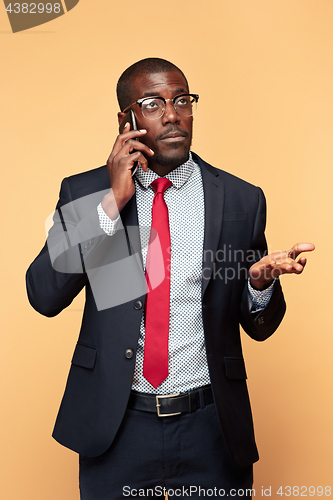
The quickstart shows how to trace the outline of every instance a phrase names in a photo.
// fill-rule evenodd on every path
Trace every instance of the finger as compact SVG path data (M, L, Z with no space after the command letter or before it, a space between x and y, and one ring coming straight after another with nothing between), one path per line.
M302 265L304 271L304 267L305 267L307 262L307 258L303 257L301 257L297 262L301 265Z
M140 151L150 156L154 156L154 151L152 150L146 145L140 142L133 139L130 139L125 142L120 151L118 154L121 153L128 154L135 150L136 151Z
M118 135L115 142L109 157L107 161L107 163L111 163L113 159L119 152L126 142L126 141L144 136L147 132L145 129L137 130L132 130L126 131L130 124L126 125L122 133Z
M312 251L315 249L315 245L311 243L296 243L287 253L288 257L289 257L295 260L300 253L305 252Z
M289 262L281 263L278 268L280 269L282 274L299 274L303 272L304 266L299 263L295 261L293 261Z
M147 133L147 131L146 129L134 130L127 130L127 127L125 127L122 133L118 135L117 140L119 139L120 141L124 142L128 140L128 139L139 138Z
M138 159L134 160L138 162L138 166L142 166L141 167L146 173L148 169L148 162L147 158L140 152L138 151L136 152L131 154L130 156L136 155L134 156Z
M132 170L136 162L138 162L141 166L144 171L147 171L148 167L148 161L146 157L139 151L135 152L122 157L119 161L118 164L119 170Z
M131 123L127 122L124 127L122 131L121 130L120 134L124 134L126 132L130 131L130 124Z
M111 154L107 161L107 165L111 170L113 164L121 161L122 158L134 153L136 151L140 151L145 154L149 156L153 156L154 152L149 147L145 145L140 142L131 139L126 142L123 145L116 153L114 148ZM146 168L146 162L148 164L145 157L145 161L143 163L143 171L147 171L148 166ZM132 160L135 161L137 160Z
M145 164L143 164L139 162L138 165L138 166L142 168L144 172L148 172L148 162Z

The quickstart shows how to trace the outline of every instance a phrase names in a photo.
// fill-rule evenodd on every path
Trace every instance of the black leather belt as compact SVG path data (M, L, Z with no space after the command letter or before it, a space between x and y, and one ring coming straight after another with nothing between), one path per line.
M177 415L184 412L193 412L199 408L203 408L208 405L213 403L213 393L210 385L194 389L186 393L181 393L166 395L153 395L132 391L129 399L128 408L144 411L156 413L159 417L163 417Z

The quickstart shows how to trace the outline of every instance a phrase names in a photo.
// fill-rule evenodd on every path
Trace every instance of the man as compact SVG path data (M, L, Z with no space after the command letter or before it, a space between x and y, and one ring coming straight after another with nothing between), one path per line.
M82 500L102 500L141 496L160 498L168 490L170 496L199 498L213 491L216 496L251 497L252 465L258 458L246 385L246 375L239 334L239 323L254 340L264 340L276 330L285 312L285 304L278 277L285 273L302 273L306 258L295 259L303 251L311 251L315 246L305 243L296 245L289 251L266 255L265 226L265 199L260 189L209 165L190 151L193 119L198 96L190 93L185 75L174 65L162 59L150 58L134 64L123 73L118 82L117 95L121 111L118 115L119 125L132 118L133 131L128 122L116 140L106 166L65 179L47 244L27 271L27 286L30 303L41 313L50 316L58 314L85 286L86 302L80 337L74 353L71 370L53 435L60 443L80 453L80 487Z

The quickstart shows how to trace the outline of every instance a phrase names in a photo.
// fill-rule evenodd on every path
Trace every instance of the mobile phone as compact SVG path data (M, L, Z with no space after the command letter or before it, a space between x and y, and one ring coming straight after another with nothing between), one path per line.
M120 124L119 129L119 133L122 133L124 128L127 123L130 123L130 130L137 130L135 115L133 111L134 110L130 110L125 116ZM138 140L138 138L135 139Z
M123 119L119 127L119 132L122 133L124 128L127 123L130 123L130 130L137 130L137 126L134 113L131 109L128 114ZM138 168L138 162L136 161L133 166L132 169L132 178L136 172ZM136 136L135 140L137 141L139 140Z

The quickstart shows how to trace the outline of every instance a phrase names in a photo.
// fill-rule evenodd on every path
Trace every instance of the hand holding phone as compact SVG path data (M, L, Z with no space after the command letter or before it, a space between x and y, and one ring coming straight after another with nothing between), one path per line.
M133 181L133 176L135 172L135 168L140 164L143 171L147 172L148 166L148 158L153 156L154 152L146 145L136 139L145 135L148 131L143 129L137 130L134 113L130 112L121 118L120 133L117 137L106 163L110 179L110 192L102 199L102 206L106 214L113 220L119 214L126 204L135 193L135 185Z

